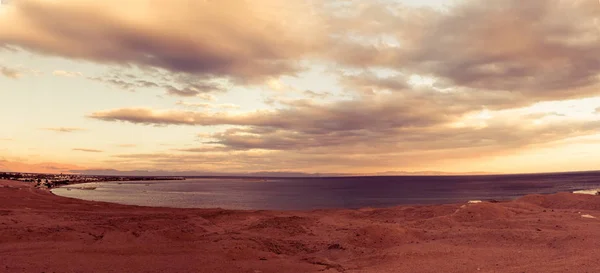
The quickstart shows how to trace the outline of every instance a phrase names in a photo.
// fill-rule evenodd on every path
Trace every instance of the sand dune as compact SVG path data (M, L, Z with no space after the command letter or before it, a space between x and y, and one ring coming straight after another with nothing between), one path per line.
M381 209L294 211L233 211L217 209L182 209L141 207L84 201L59 197L20 182L0 181L0 272L247 272L251 273L284 272L572 272L599 272L600 235L600 212L600 197L565 193L544 196L531 195L512 202L438 205L434 206L405 206Z

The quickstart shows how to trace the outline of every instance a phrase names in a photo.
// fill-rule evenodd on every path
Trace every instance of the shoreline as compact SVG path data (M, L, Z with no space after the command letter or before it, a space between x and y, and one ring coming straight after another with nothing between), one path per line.
M81 185L95 183L116 182L120 181L103 181L101 182L85 182L63 185L53 188L47 188L41 189L47 191L53 195L59 197L92 202L100 202L120 205L129 206L171 209L215 209L237 211L262 211L285 212L317 211L324 210L350 210L373 209L388 209L406 206L427 206L450 205L460 205L474 201L497 203L510 202L516 199L501 199L479 200L466 200L465 202L445 203L421 204L417 203L413 204L401 204L389 206L375 207L368 206L357 208L324 208L302 209L239 209L215 207L179 207L157 206L153 206L129 204L120 203L105 201L101 201L89 200L55 194L52 189L62 188L73 185Z
M0 181L0 255L0 272L222 272L357 272L534 272L593 272L600 267L598 242L588 239L600 237L600 196L565 193L546 195L529 195L513 201L494 203L454 204L376 208L293 211L254 211L194 208L166 208L123 205L62 197L21 182Z
M447 205L451 205L464 204L473 201L479 201L493 203L503 203L517 200L531 194L527 194L512 198L498 198L476 199L466 199L460 202L421 203L413 203L399 204L387 206L369 206L353 208L348 207L326 208L293 209L262 209L258 208L252 209L225 208L219 207L187 207L165 206L140 205L136 204L129 204L106 201L99 201L83 199L55 194L52 190L62 188L74 185L79 185L92 184L128 182L126 181L113 180L115 181L105 181L79 182L71 184L61 185L51 188L39 188L48 191L54 195L65 198L69 198L86 201L97 202L103 202L123 205L140 206L156 208L170 208L175 209L179 208L184 209L219 209L241 211L260 211L264 210L277 211L299 211L322 210L337 210L348 209L353 210L369 208L374 209L383 209L407 206L424 206ZM593 187L589 187L575 188L568 192L556 192L544 194L542 195L547 195L563 193L594 195L599 195L600 189L597 185ZM132 182L146 182L146 180L139 180L140 181L129 181ZM83 187L78 189L80 190L84 188Z

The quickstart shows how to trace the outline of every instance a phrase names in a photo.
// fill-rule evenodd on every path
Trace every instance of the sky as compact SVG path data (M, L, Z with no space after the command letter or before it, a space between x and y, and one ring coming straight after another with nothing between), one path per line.
M106 170L131 171L135 170L214 173L282 172L363 174L418 171L516 173L597 170L600 159L600 4L597 0L497 1L455 0L316 0L294 1L268 0L118 0L11 0L0 4L0 171L64 172Z

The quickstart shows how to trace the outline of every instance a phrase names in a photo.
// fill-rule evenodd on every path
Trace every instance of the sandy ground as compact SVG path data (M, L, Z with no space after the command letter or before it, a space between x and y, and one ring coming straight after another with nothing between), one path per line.
M34 189L27 183L0 181L0 272L247 272L251 273L284 272L492 272L600 272L600 219L592 218L600 215L600 197L565 193L543 196L531 195L512 202L423 206L404 206L382 209L300 211L232 211L216 209L182 209L141 207L84 201L55 196L47 191Z

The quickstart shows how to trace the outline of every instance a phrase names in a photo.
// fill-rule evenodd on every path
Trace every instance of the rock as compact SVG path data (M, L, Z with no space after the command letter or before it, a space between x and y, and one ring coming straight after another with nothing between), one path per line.
M339 244L337 243L333 244L332 244L328 246L328 249L331 250L342 250L346 249Z

